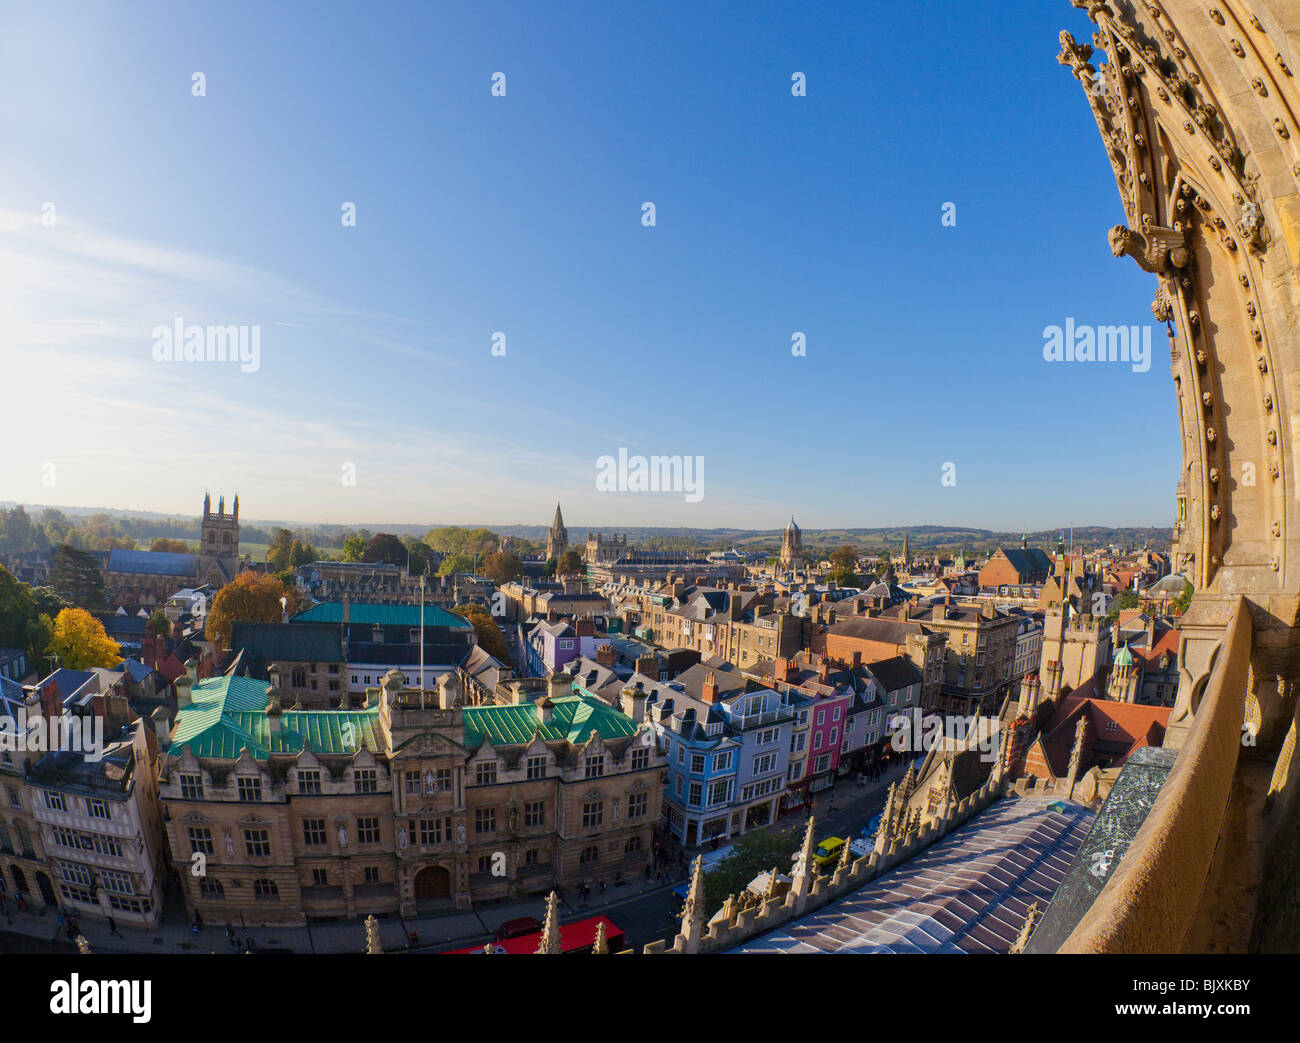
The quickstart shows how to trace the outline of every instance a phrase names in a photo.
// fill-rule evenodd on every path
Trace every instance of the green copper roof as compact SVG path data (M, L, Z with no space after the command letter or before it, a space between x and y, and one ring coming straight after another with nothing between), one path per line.
M385 625L418 627L420 622L420 610L419 605L363 603L350 603L349 608L349 622L370 625ZM343 602L324 602L294 615L293 622L341 623L343 619ZM424 610L424 626L439 626L463 630L473 629L473 624L463 617L433 605L425 605Z
M225 677L206 679L193 686L192 705L181 707L173 730L169 754L178 756L188 747L200 758L237 759L245 746L255 759L266 759L272 754L292 754L307 748L321 754L352 754L362 747L377 753L381 748L377 706L362 710L283 710L280 730L273 735L265 712L267 683L243 677Z
M635 735L637 726L630 717L616 710L602 700L589 696L575 695L552 699L552 715L549 723L541 725L535 704L503 705L466 708L464 712L465 748L473 750L487 740L494 746L522 745L530 742L536 730L544 741L567 741L574 744L586 743L594 732L606 740Z
M1114 657L1113 665L1117 667L1129 667L1133 665L1133 656L1127 644L1123 644Z

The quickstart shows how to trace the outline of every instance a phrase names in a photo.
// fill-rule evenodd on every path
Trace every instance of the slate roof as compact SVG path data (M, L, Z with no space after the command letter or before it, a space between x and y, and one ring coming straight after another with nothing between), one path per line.
M199 555L156 551L145 551L114 549L109 553L107 571L192 578L197 574Z
M852 617L835 623L829 629L830 634L877 642L903 645L908 637L925 632L918 622L914 621L879 617Z
M1053 563L1046 553L1039 548L1002 547L1002 552L1021 577L1037 572L1050 572Z
M340 629L336 624L322 623L265 623L234 621L231 629L230 646L232 650L247 652L256 673L262 664L276 661L326 663L343 661Z
M317 753L353 754L362 746L374 753L383 751L378 705L360 710L283 710L280 731L273 735L265 710L268 702L266 682L243 677L224 676L206 679L193 685L191 705L179 707L173 730L169 755L178 756L188 747L197 757L233 760L239 758L241 749L247 748L251 756L262 761L274 754L294 754L308 748Z
M38 683L38 687L43 694L51 684L56 685L59 697L65 707L81 705L93 694L98 694L97 675L91 670L76 670L68 668L59 668Z
M902 655L868 664L868 668L873 676L879 681L886 693L900 690L912 685L922 683L923 675L910 660Z
M1095 815L1077 804L1031 800L1002 800L944 839L849 896L730 951L738 953L1008 953L1033 902L1044 909L1066 875Z

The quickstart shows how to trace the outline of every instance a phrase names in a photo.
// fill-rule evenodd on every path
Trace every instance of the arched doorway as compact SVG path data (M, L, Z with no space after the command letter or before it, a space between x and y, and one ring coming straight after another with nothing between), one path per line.
M39 871L36 874L37 883L43 904L49 906L53 906L57 904L56 896L50 880L46 873Z
M13 878L15 890L15 895L27 893L29 890L25 876L21 869L14 865L11 869L11 874Z
M426 867L418 872L414 880L414 895L417 903L445 900L451 898L451 881L450 872L444 867L435 865Z

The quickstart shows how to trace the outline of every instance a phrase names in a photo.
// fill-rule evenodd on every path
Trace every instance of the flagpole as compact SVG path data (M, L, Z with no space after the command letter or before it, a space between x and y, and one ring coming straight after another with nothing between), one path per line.
M425 577L422 573L420 580L420 617L419 636L420 648L419 652L420 674L421 709L425 708L424 698L425 688L424 665L424 607Z

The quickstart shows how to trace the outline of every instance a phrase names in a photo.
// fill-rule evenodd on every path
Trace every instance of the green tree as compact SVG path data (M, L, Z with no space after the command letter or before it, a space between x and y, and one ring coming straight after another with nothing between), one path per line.
M266 555L266 560L271 566L273 572L281 572L289 568L290 557L293 543L293 534L290 530L283 528L276 528Z
M433 551L424 542L412 536L405 536L402 541L409 557L409 572L414 575L424 575L430 572Z
M755 876L774 867L782 874L790 874L794 855L802 840L802 836L785 830L757 830L744 835L737 840L731 853L714 867L705 877L706 918L720 907L729 895L740 893Z
M29 586L20 582L7 568L0 564L0 647L26 648L29 636L29 625L37 618Z
M585 565L581 556L575 549L568 549L557 559L556 576L577 575L585 573Z
M468 529L458 526L448 526L429 530L423 541L434 550L444 554L454 554L483 555L495 552L499 546L498 535L484 528Z
M64 543L55 549L52 560L51 583L58 596L71 605L91 610L101 610L105 605L104 578L96 558L87 552Z
M1170 604L1171 609L1180 616L1187 611L1194 592L1194 588L1191 582L1185 580L1182 594Z
M544 566L543 572L546 577L550 577L554 576L558 565L557 559L552 556L547 559Z
M399 566L407 565L408 556L406 548L397 536L387 533L378 533L371 538L366 547L364 561Z
M1106 625L1111 625L1117 621L1121 611L1138 607L1138 597L1132 590L1126 590L1111 599L1109 609L1103 618Z
M436 574L442 576L448 576L460 573L472 573L475 565L474 560L471 556L463 553L452 553L442 559Z
M363 562L366 549L366 539L356 534L345 537L343 545L343 562Z
M171 636L172 626L170 621L162 609L157 609L152 614L149 621L152 625L155 634L165 638Z
M41 548L45 540L42 528L33 522L21 504L11 509L0 509L0 551L12 553L20 553Z
M40 525L44 532L47 541L51 546L67 542L68 537L73 528L72 524L60 510L48 508L41 513Z

